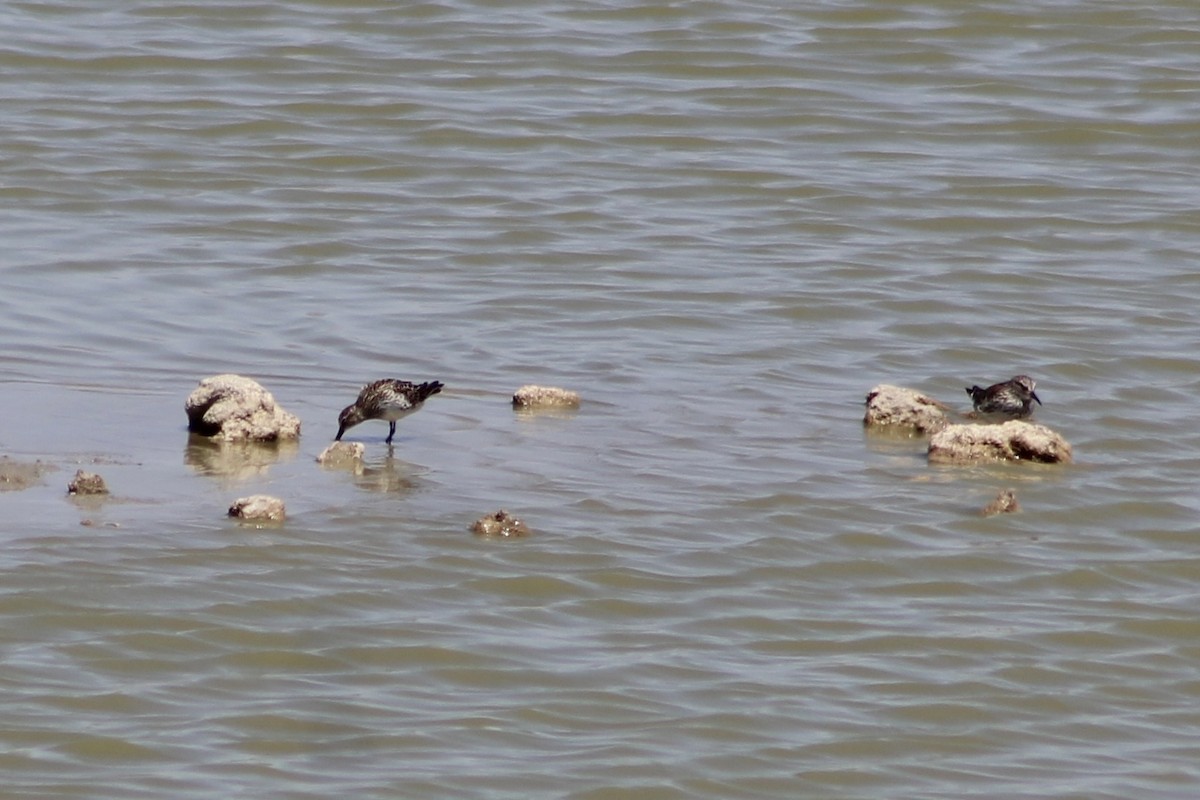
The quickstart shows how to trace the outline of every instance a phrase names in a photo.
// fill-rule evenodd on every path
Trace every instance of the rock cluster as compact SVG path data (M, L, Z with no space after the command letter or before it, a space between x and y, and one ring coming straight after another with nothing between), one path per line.
M233 374L224 374L204 379L185 401L185 409L191 431L201 435L219 438L226 441L272 441L297 438L300 432L300 421L296 416L285 411L276 404L272 395L253 379Z

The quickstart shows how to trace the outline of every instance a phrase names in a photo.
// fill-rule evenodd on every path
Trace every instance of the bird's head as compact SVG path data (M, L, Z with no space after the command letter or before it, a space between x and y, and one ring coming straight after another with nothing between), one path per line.
M338 418L339 426L335 441L339 441L346 430L364 421L364 418L361 410L356 404L352 404L341 411Z

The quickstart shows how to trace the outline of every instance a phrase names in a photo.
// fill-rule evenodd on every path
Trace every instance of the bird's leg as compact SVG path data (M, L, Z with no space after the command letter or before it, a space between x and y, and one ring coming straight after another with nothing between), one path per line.
M396 427L396 421L389 421L389 434L385 441L386 444L391 444L395 433Z

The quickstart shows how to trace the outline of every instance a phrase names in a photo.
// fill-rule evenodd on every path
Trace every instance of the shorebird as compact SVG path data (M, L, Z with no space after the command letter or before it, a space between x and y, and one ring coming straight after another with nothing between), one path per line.
M1010 380L992 385L985 389L978 386L971 386L965 390L972 398L974 409L981 413L1000 414L1016 418L1028 416L1031 412L1032 401L1042 404L1035 391L1035 381L1027 375L1017 375Z
M382 379L370 383L363 387L355 402L342 410L339 415L339 427L335 440L339 442L346 430L365 421L374 419L387 420L389 424L389 434L384 442L391 444L395 432L397 420L420 409L427 398L442 391L443 383L436 381L417 384L395 379Z

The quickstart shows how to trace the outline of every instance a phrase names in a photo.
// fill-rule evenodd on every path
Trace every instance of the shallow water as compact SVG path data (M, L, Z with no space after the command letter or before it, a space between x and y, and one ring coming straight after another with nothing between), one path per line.
M3 10L0 300L0 454L55 467L34 488L0 493L1 762L9 789L17 797L923 797L1192 798L1200 753L1195 395L1200 236L1195 106L1200 30L1190 5L1161 1L1133 9L1056 4L656 4L185 5L163 1L122 9L33 2ZM911 385L966 410L964 388L1023 372L1037 377L1040 420L1074 444L1074 466L929 467L920 440L862 432L862 397L878 382ZM298 445L226 450L187 437L182 403L200 378L225 371L254 376L304 422ZM362 475L314 463L361 384L382 376L444 380L448 389L401 423L391 452L381 422L348 433L368 447ZM528 382L571 387L585 397L576 413L515 415L507 397ZM290 517L278 528L242 528L223 516L232 499L262 491L284 498ZM470 522L504 506L536 531L520 542L474 539ZM64 486L78 467L102 473L113 498L67 499ZM1024 512L983 519L977 512L1003 487L1015 488Z

